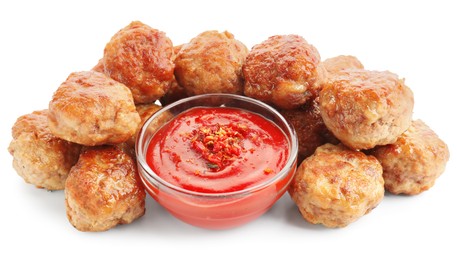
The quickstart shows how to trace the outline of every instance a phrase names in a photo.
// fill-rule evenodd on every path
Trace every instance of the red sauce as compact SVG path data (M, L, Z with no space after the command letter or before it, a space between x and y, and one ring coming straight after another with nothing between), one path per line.
M280 128L270 121L260 115L239 109L219 107L194 107L179 115L159 130L151 140L147 150L146 161L153 171L164 180L176 186L192 191L210 193L222 193L242 190L256 185L274 177L286 164L289 154L289 142Z

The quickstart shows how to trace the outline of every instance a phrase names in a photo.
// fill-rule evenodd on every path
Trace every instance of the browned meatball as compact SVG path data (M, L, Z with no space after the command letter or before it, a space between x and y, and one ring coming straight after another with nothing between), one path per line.
M385 188L390 192L396 194L402 194L415 195L427 190L433 186L437 178L444 172L446 164L449 159L450 154L447 146L422 120L412 121L411 127L399 137L395 143L384 146L379 146L368 152L375 156L381 163L383 167L383 175L385 182Z
M126 153L122 149L112 146L100 146L85 149L81 154L77 163L71 170L65 185L65 197L67 216L71 224L77 229L81 231L105 231L119 224L127 224L144 215L145 209L145 192L138 175L135 161Z
M8 149L13 158L13 166L16 171L25 181L38 187L50 190L60 190L64 188L64 184L71 167L77 162L81 147L80 145L63 140L53 135L49 130L47 120L48 110L41 110L19 117L12 128L12 133L13 139L9 145Z
M316 148L326 143L338 144L339 142L327 128L324 123L320 113L318 99L314 99L309 101L304 105L299 108L291 110L280 110L280 112L294 128L296 132L299 146L298 153L298 162L300 162L307 157L313 154Z
M299 35L277 35L269 38L265 41L253 47L246 59L243 69L245 79L244 92L245 95L274 105L283 109L292 109L298 107L317 95L320 89L319 79L320 77L319 72L320 56L315 47L311 45Z
M289 189L289 193L299 209L304 219L313 224L322 224L327 227L344 227L368 213L380 203L384 196L384 181L382 177L382 168L379 162L372 156L368 156L361 152L351 150L341 145L336 146L331 144L326 144L316 149L314 154L303 161L299 167Z
M329 58L323 61L322 63L327 72L331 74L337 73L341 71L341 70L350 69L364 69L364 67L362 63L354 56L346 55L341 55L335 57Z
M174 65L172 61L173 47L171 40L162 32L152 28L136 20L115 34L107 44L104 51L104 70L107 75L129 87L132 92L135 103L151 103L163 96L168 90L173 79L173 75Z
M248 50L244 44L234 38L230 32L206 31L193 38L190 42L182 46L181 50L177 54L175 61L175 75L179 85L185 88L186 92L189 96L208 93L224 93L241 94L243 89L242 66L245 60Z
M84 145L91 146L105 144L115 144L123 142L130 138L135 132L140 122L140 118L136 110L130 90L125 86L101 73L93 71L72 73L60 86L54 94L52 99L49 104L49 110L48 121L51 132L58 137L66 140Z
M386 71L385 72L350 69L352 70L344 70L331 77L320 93L320 109L324 122L330 131L344 144L354 149L369 149L379 145L384 145L394 142L398 137L402 133L410 126L414 101L412 92L397 75Z

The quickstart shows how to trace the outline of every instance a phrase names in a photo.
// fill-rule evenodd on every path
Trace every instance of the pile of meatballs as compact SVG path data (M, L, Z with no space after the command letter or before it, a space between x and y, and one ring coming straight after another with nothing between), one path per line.
M288 192L306 221L328 227L344 227L371 211L380 203L386 190L391 193L413 195L429 189L444 171L450 154L447 146L422 120L412 120L414 99L412 91L397 75L387 71L370 71L354 56L338 56L321 61L319 51L299 35L278 35L270 37L250 50L229 32L207 31L200 34L187 43L175 46L165 33L136 20L118 31L106 45L103 56L92 69L71 73L55 91L47 109L38 110L18 118L12 128L12 140L8 149L13 158L13 167L26 182L48 190L64 190L67 217L71 224L80 231L105 231L117 225L130 223L145 214L145 192L138 174L135 156L135 138L143 123L162 106L189 96L210 93L229 93L248 96L264 102L276 108L295 128L299 141L298 168Z

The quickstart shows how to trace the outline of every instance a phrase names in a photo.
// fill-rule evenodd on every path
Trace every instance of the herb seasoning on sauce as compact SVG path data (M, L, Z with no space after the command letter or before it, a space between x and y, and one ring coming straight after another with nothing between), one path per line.
M150 141L147 151L146 160L151 169L164 180L178 187L191 191L207 193L222 193L238 191L255 186L272 178L286 165L289 155L289 142L282 130L273 123L262 116L245 110L225 107L194 107L182 113L158 130Z

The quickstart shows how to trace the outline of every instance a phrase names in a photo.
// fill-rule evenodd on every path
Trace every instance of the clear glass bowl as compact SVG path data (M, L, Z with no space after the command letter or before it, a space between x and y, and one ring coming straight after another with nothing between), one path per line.
M136 154L140 176L148 193L161 205L177 218L191 225L211 229L226 229L242 225L257 218L267 211L286 191L296 171L298 143L295 131L291 125L274 109L265 103L244 96L228 94L205 94L180 100L164 107L147 120L140 130L136 142ZM273 122L283 131L289 143L289 157L283 169L272 178L257 185L239 191L220 193L203 193L184 189L166 182L156 174L146 162L146 156L149 144L157 129L165 123L171 120L177 115L193 107L228 107L241 109L256 113Z

